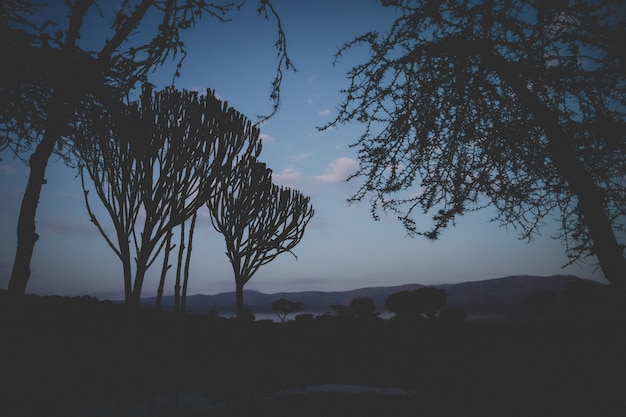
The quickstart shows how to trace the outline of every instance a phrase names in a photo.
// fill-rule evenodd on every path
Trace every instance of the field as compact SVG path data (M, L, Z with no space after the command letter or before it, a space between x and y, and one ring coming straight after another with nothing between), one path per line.
M0 299L1 366L0 416L71 416L96 415L101 404L115 404L115 415L131 415L139 403L147 404L158 394L199 392L222 406L200 412L174 408L170 415L194 416L406 416L621 416L626 408L626 325L619 321L459 323L337 320L331 319L284 323L258 322L243 323L204 316L179 316L147 310L133 311L121 306L88 298L32 297L16 302ZM363 394L319 393L274 396L280 389L295 389L318 384L346 384L364 386L405 388L416 393L409 396Z

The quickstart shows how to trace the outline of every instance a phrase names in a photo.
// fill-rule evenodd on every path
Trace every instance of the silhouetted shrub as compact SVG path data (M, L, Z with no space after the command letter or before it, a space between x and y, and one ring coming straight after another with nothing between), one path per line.
M447 300L447 294L445 290L432 287L423 287L412 291L405 290L392 294L386 299L385 308L390 311L401 317L410 317L417 318L421 316L433 319L445 305Z
M361 320L367 320L377 318L376 307L374 301L369 297L354 297L351 301L349 309L350 308L356 317Z
M425 314L429 318L434 318L445 305L447 301L447 294L445 290L432 287L425 287L414 290L417 304L418 304L421 313Z
M295 316L295 321L299 323L306 323L313 322L315 318L316 317L312 314L299 314Z
M388 296L385 302L385 309L399 316L404 317L415 316L419 314L418 307L415 301L414 292L412 291L404 290Z

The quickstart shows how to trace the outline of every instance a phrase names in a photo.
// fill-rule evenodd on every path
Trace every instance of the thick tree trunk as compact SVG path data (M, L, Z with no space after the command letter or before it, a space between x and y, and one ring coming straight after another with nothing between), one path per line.
M548 141L548 150L560 176L568 183L571 191L578 198L578 209L588 229L594 251L604 275L616 291L626 294L626 259L615 235L611 222L603 204L602 196L591 175L577 158L568 136L562 129L554 112L549 109L537 95L528 89L525 81L519 76L516 65L508 62L502 57L495 53L482 50L482 54L503 80L511 86L518 98L533 115L546 134Z
M236 317L240 320L245 318L243 292L244 285L241 281L237 279L236 282Z
M23 296L30 276L30 265L32 258L35 244L39 237L36 231L36 214L42 188L46 181L45 176L48 162L55 146L61 135L61 130L59 120L64 120L66 112L62 103L57 103L57 106L51 104L51 113L49 117L50 122L42 139L29 159L30 170L28 182L24 193L20 209L17 228L17 245L13 268L7 290L10 296Z

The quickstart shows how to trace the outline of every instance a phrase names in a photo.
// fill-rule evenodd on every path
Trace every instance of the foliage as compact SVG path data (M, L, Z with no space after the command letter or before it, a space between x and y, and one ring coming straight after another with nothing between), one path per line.
M176 61L175 79L179 74L187 51L182 35L206 16L227 22L232 11L241 9L245 2L238 5L225 1L211 3L200 0L179 1L125 0L115 7L111 4L99 5L94 0L54 1L48 6L32 1L10 1L0 1L0 55L11 58L0 61L0 151L9 150L19 157L34 149L28 160L30 172L22 201L17 227L17 250L7 292L13 296L24 295L30 274L30 265L37 237L35 219L48 161L54 151L65 157L72 146L72 125L76 124L83 109L111 105L128 96L138 84L148 81L149 73L167 62ZM286 40L279 17L269 0L259 0L256 13L267 20L271 17L276 21L278 38L275 44L278 64L270 95L273 108L269 117L276 113L280 102L280 88L284 69L295 70L286 53ZM110 22L110 27L93 33L100 34L81 43L81 34L88 19L99 19L103 22ZM68 17L64 22L52 20L57 16ZM49 16L43 22L41 16Z
M385 308L389 311L395 313L397 316L405 318L416 318L423 317L432 318L436 317L439 312L446 304L447 294L445 290L431 287L423 287L413 290L404 290L390 295L385 302Z
M350 303L350 308L358 319L365 320L375 318L377 317L376 306L372 298L368 297L354 297Z
M92 0L82 0L71 3L55 0L49 5L28 1L8 1L0 3L0 50L3 56L11 56L0 64L3 81L0 91L0 150L10 148L17 157L37 145L48 127L50 107L56 94L75 95L83 105L126 95L140 83L148 81L150 73L156 68L172 61L177 64L173 78L180 76L187 49L183 34L208 17L221 22L228 22L233 12L240 10L243 4L235 8L232 3L221 1L210 3L195 0L190 2L142 0L126 1L117 8L100 7ZM280 103L280 89L284 70L296 70L287 54L287 42L279 16L270 1L260 0L256 13L265 20L274 19L277 27L277 39L274 45L277 52L277 67L270 94L273 110L264 119L276 114ZM82 45L79 34L84 28L85 20L98 13L103 23L102 33L110 36L90 40L89 46ZM55 16L65 16L59 12L62 7L70 17L68 27L63 29L63 21L54 21ZM133 32L140 29L144 43L138 42ZM47 19L38 24L38 15L49 15ZM105 19L111 22L110 28L106 27ZM99 49L90 49L99 43ZM61 134L65 139L67 131Z
M336 118L323 129L354 121L363 122L366 131L354 145L359 151L360 167L355 176L365 180L352 202L371 196L373 217L378 218L380 211L396 213L409 233L434 239L460 215L489 206L496 208L495 220L519 229L522 238L531 239L550 216L560 215L560 236L566 244L566 253L572 263L591 255L596 256L608 281L626 287L624 247L616 237L625 231L626 195L625 188L626 144L626 69L622 41L626 36L626 10L620 0L527 1L523 0L450 0L435 2L427 0L384 0L383 5L396 8L399 16L385 33L369 32L346 43L337 54L338 59L359 46L369 50L369 58L348 72L350 83ZM428 227L417 216L419 211L432 214L432 224Z
M276 314L283 323L289 314L297 312L302 310L303 304L302 302L295 302L282 298L272 302L271 305L272 312Z
M431 287L422 287L414 290L415 298L415 302L418 306L419 310L428 318L434 318L445 305L447 300L447 294L445 290Z
M219 100L209 90L206 95L169 88L153 94L150 86L145 86L141 100L108 113L86 116L77 128L76 147L86 204L91 220L123 263L126 303L138 304L145 274L169 238L172 229L191 217L215 195L215 182L230 175L237 157L243 155L257 156L261 150L258 132L245 117ZM111 237L91 209L85 175L92 180L96 193L106 210L116 232ZM134 279L131 267L131 258L135 259L135 274Z
M292 249L301 241L307 224L314 214L309 198L297 191L284 187L279 187L272 183L271 172L266 166L252 158L247 157L240 159L232 175L222 177L216 184L216 196L207 203L214 228L224 236L226 245L227 254L235 275L238 317L243 310L243 288L261 266L270 262L283 252L293 253Z

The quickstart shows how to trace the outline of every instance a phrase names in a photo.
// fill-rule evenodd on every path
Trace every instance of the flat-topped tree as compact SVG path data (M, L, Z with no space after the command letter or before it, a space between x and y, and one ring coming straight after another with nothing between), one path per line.
M125 298L127 304L138 305L145 274L163 247L171 230L189 218L215 194L217 181L231 175L238 156L257 157L261 149L258 130L241 114L216 98L209 90L206 95L169 88L152 94L151 88L145 87L140 101L104 114L86 118L77 130L76 152L81 164L81 175L87 208L92 221L123 263ZM91 178L97 195L107 211L115 231L114 236L110 236L97 218L89 202L85 173ZM134 276L131 260L134 256L135 261Z
M224 235L228 257L233 267L236 284L237 317L242 318L244 314L243 295L243 288L261 266L270 262L281 253L290 252L302 239L307 224L314 214L309 198L297 191L284 187L280 187L272 183L271 172L265 165L251 158L241 159L237 167L237 174L226 178L218 185L219 190L215 199L210 200L208 204L214 228Z

